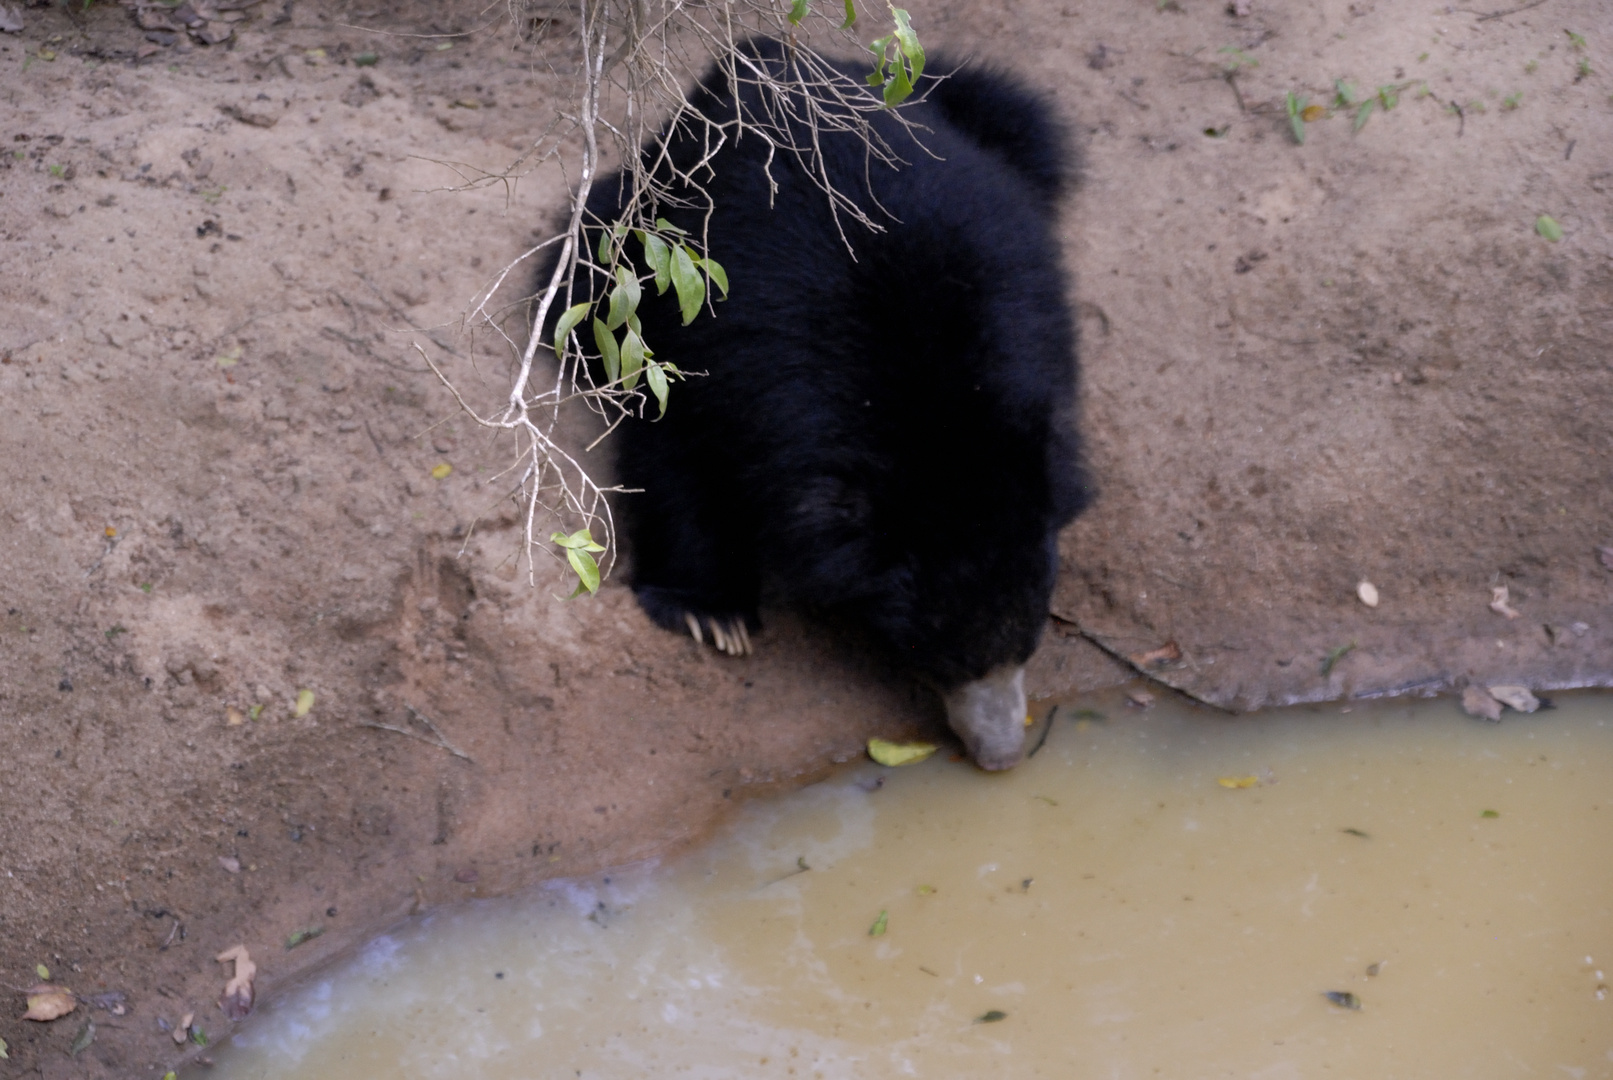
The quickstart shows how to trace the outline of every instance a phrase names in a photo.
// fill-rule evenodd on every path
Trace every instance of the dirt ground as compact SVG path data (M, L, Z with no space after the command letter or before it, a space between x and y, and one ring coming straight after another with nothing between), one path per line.
M266 2L185 33L147 36L122 6L24 7L21 32L0 33L0 608L0 952L2 1076L157 1076L185 1055L163 1028L190 1012L213 1039L227 1032L218 951L245 943L258 964L261 997L410 911L665 852L700 838L737 799L818 777L874 735L940 731L937 703L806 621L772 612L754 658L725 660L648 625L619 584L567 603L559 572L532 588L511 560L517 530L491 479L505 452L466 424L410 346L418 344L487 401L501 392L502 355L455 328L468 299L548 223L564 198L559 176L539 172L506 191L448 192L451 160L498 171L532 142L568 85L492 13L473 6ZM1596 548L1613 542L1613 54L1597 0L1450 7L1376 2L1264 3L1008 0L908 6L926 43L1001 61L1053 92L1080 132L1088 173L1063 225L1084 330L1084 415L1100 500L1063 538L1064 571L1030 688L1042 698L1109 686L1137 674L1127 658L1174 642L1181 658L1149 664L1153 677L1222 708L1522 681L1538 688L1613 683L1613 573ZM50 1024L19 1021L39 964L86 1003ZM1296 144L1284 104L1290 90L1325 108ZM1338 78L1354 102L1392 86L1353 131L1361 105L1337 106ZM1560 241L1536 233L1542 213L1561 223ZM1490 608L1498 585L1516 619Z

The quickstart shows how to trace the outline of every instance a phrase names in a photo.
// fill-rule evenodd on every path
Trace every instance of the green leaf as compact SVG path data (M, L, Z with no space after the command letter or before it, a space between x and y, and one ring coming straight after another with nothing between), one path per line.
M1001 1022L1006 1019L1007 1015L1003 1010L990 1010L975 1018L974 1022L978 1024Z
M582 302L567 309L556 322L553 340L557 354L563 352L566 340L576 325L587 313L590 306L589 302Z
M1306 97L1288 91L1285 98L1285 104L1287 115L1290 121L1292 133L1297 144L1303 145L1305 140L1305 127L1302 115L1306 106L1307 101Z
M38 963L34 969L36 974L41 980L48 981L50 978L50 972L48 967L42 963Z
M809 6L806 0L794 0L788 18L792 25L798 25L801 21L809 12Z
M1356 648L1356 643L1352 641L1332 649L1322 660L1320 667L1320 673L1322 677L1327 678L1333 669L1340 660Z
M591 595L597 593L600 583L600 572L596 561L587 551L576 548L567 548L567 560L579 579L579 590L586 589Z
M550 535L551 542L568 549L575 549L602 552L606 549L594 541L590 529L585 528L568 535L558 531Z
M96 1030L93 1019L86 1018L85 1022L72 1043L70 1049L70 1057L75 1058L92 1044L95 1040Z
M883 85L883 99L886 107L894 107L910 96L917 81L922 73L926 57L906 10L891 6L895 23L893 33L871 43L870 48L876 58L875 70L866 79L869 86Z
M886 932L888 921L888 911L882 910L877 917L868 931L868 936L875 937L883 936Z
M1480 818L1491 819L1499 818L1499 813L1492 809L1486 809L1481 812Z
M295 931L289 935L285 943L285 949L289 951L308 941L320 936L326 931L324 926L315 926Z
M4 1039L0 1037L0 1060L5 1060L9 1058L8 1045ZM174 1076L170 1072L169 1077Z
M669 390L667 376L661 365L652 361L646 365L644 372L647 385L659 403L660 409L658 418L665 415Z
M899 743L875 737L868 740L867 748L870 758L879 764L889 767L895 767L920 762L931 756L938 749L935 744L920 741Z
M608 382L615 382L619 376L620 366L619 349L613 332L596 316L592 321L595 342L600 353Z
M856 22L857 16L854 5L854 0L844 0L844 6L846 18L838 29L845 30L851 28Z
M602 264L609 264L611 255L611 241L612 235L610 230L602 230L597 248L598 261Z
M1340 108L1347 108L1355 105L1355 87L1344 79L1336 79L1335 84L1335 105Z
M705 297L705 285L703 277L696 271L693 254L686 245L680 245L672 251L671 277L673 285L677 293L684 325L689 325L699 312Z
M653 233L641 233L640 238L644 248L646 259L654 273L655 286L658 295L664 295L671 282L671 250L665 241Z
M1536 219L1535 230L1540 236L1550 242L1556 243L1562 239L1563 233L1561 226L1555 219L1548 215L1542 214Z
M665 218L656 218L656 226L659 231L678 236L686 235L686 231L674 225Z
M608 329L614 330L620 327L636 309L641 298L641 289L636 277L629 267L619 265L616 270L617 286L612 289L609 300L609 308L606 323Z
M623 389L633 390L638 383L639 375L648 357L653 355L636 332L630 328L625 335L620 348L621 373Z
M1353 130L1358 131L1365 125L1371 114L1375 104L1374 100L1370 99L1361 104L1357 110L1353 125Z
M1393 85L1378 87L1377 97L1385 112L1392 110L1398 103L1398 88Z
M727 275L723 267L710 257L700 260L700 265L704 268L708 276L718 287L723 299L727 298L729 290Z

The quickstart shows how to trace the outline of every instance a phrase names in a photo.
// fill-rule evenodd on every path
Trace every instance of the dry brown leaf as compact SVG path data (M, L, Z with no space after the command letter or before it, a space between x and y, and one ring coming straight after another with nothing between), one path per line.
M233 962L233 976L227 983L219 1003L221 1009L231 1021L240 1021L251 1011L255 994L253 982L257 969L244 945L238 945L219 953L216 958L217 962Z
M26 994L28 1008L22 1019L43 1022L51 1021L70 1013L77 1007L77 1001L71 990L64 987L41 982L27 989Z
M220 856L218 859L219 865L226 871L233 874L238 874L241 870L241 865L239 859L229 856Z
M1491 610L1509 619L1515 619L1520 617L1520 613L1509 605L1509 591L1507 586L1501 585L1492 587L1492 600L1489 605Z
M1374 584L1369 581L1363 580L1357 585L1357 594L1361 602L1370 608L1377 608L1379 601L1379 593Z
M1537 711L1542 703L1527 687L1519 685L1499 685L1488 688L1489 694L1499 702L1521 713L1529 714Z
M1157 648L1143 652L1132 654L1127 658L1138 668L1158 668L1179 662L1183 654L1178 644L1173 639Z
M227 726L242 726L246 720L245 712L233 706L229 706L226 710L226 720Z
M1481 718L1494 722L1500 722L1502 704L1487 689L1477 686L1469 686L1464 690L1461 701L1463 710L1470 716Z

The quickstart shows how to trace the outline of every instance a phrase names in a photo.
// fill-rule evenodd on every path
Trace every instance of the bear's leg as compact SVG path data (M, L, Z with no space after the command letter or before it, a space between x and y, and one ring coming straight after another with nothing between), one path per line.
M688 466L669 440L658 440L644 483L634 483L636 469L623 469L628 485L645 489L628 497L628 525L633 547L633 586L640 606L659 627L679 633L685 632L731 656L751 653L750 632L759 629L757 614L759 579L753 534L735 510L740 503L711 486L712 470Z

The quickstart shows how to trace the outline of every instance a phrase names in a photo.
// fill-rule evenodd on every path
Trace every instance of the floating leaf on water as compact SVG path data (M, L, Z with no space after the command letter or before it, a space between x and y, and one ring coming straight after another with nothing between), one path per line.
M1259 778L1255 776L1246 776L1240 777L1224 776L1217 779L1218 784L1224 788L1231 789L1248 789L1259 785Z
M1330 1003L1343 1008L1359 1011L1362 1007L1360 999L1353 992L1343 991L1328 991L1323 993Z
M307 688L298 690L293 714L295 718L304 718L312 709L315 702L315 695L313 691Z
M1560 241L1563 235L1562 229L1559 223L1549 215L1542 214L1536 219L1535 227L1536 233L1546 240L1554 243Z
M938 890L933 885L921 884L915 890L918 895L922 896L935 894Z
M1379 601L1379 594L1375 585L1369 581L1363 580L1357 585L1357 594L1362 603L1371 608L1377 608Z
M1484 809L1479 816L1484 819L1490 819L1499 818L1499 812L1492 809Z
M869 928L868 935L872 937L876 937L883 936L886 931L888 922L888 911L882 910Z
M1346 827L1341 830L1343 833L1365 839L1369 839L1371 835L1362 830L1351 827Z
M77 1002L72 992L66 988L46 983L42 983L26 989L27 1010L21 1019L43 1022L54 1020L71 1012L77 1007Z
M1007 1015L1004 1011L994 1009L986 1012L975 1018L974 1023L980 1024L1001 1022L1006 1019Z
M1483 687L1469 685L1463 692L1461 702L1462 708L1468 715L1494 722L1500 722L1502 707L1501 703Z
M1374 977L1378 976L1382 968L1388 961L1380 961L1372 964L1367 967L1365 972L1368 977Z
M871 759L884 766L895 767L920 762L931 756L938 748L933 744L921 742L897 743L878 738L871 738L868 743L868 752Z
M430 474L434 479L440 480L444 479L452 473L453 467L449 464L445 462L437 465L431 469Z
M1106 715L1098 710L1090 708L1085 708L1076 711L1070 714L1070 718L1079 721L1086 720L1102 722L1106 720ZM1146 691L1139 691L1139 693L1146 693ZM1148 695L1151 699L1153 695Z
M1051 806L1057 807L1059 804L1057 800L1047 796L1039 794L1034 794L1032 798L1043 802Z

